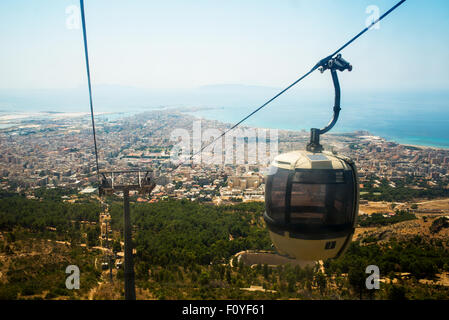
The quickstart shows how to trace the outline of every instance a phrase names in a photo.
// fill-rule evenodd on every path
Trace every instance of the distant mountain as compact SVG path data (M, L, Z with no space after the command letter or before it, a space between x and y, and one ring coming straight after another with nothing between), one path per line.
M217 91L226 92L259 92L261 91L265 92L270 91L279 91L282 89L280 88L264 86L251 85L233 84L215 84L213 85L208 85L199 87L198 90L204 91L208 91L219 92Z
M259 102L278 91L280 89L270 87L234 84L218 84L189 89L153 89L114 85L93 85L93 96L95 110L99 112L112 111L139 111L167 106L174 106L178 107L195 105L201 107L220 107L224 105L244 105ZM74 88L65 89L19 90L10 90L0 89L0 108L6 112L35 111L72 112L89 111L88 89L86 85Z

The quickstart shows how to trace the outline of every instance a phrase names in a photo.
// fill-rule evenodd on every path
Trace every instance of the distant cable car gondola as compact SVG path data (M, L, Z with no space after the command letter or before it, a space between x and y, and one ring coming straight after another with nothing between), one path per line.
M359 194L357 172L353 161L348 158L336 155L328 152L324 152L319 140L320 135L329 131L335 124L338 119L340 108L340 88L336 71L352 70L352 66L338 55L321 66L320 72L330 69L335 89L335 97L334 116L331 122L323 129L311 129L311 138L306 150L287 153L277 156L271 165L266 177L266 185L265 196L266 210L264 216L273 244L280 253L302 261L315 261L339 257L345 250L351 241L358 211Z

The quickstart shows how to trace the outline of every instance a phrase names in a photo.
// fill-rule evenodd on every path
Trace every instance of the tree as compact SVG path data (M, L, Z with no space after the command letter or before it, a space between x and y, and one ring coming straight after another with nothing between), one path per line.
M205 286L209 284L209 275L206 271L202 271L199 277L199 282L201 286Z
M149 264L141 261L140 261L136 264L135 268L136 278L144 280L148 280L149 276Z
M95 229L90 229L87 233L87 245L90 247L92 247L96 245L98 241L98 235Z
M263 275L266 280L268 279L269 275L269 269L267 264L264 264L263 267Z
M227 269L226 272L226 281L229 283L227 284L231 284L232 278L230 269Z
M326 277L320 270L315 277L316 284L319 290L321 295L324 295L327 285L327 282Z
M296 284L295 277L293 274L289 274L287 277L287 288L288 292L294 292Z
M112 248L113 252L116 253L121 251L121 245L119 241L117 240L116 239L113 243Z
M14 254L14 252L8 244L7 243L4 247L3 251L4 251L6 255L10 255Z
M406 289L402 286L391 285L388 291L388 296L387 294L388 299L393 300L406 300Z
M360 300L362 300L363 296L363 292L365 288L366 275L364 266L361 260L358 260L351 266L349 270L348 275L349 282L354 291L359 293Z

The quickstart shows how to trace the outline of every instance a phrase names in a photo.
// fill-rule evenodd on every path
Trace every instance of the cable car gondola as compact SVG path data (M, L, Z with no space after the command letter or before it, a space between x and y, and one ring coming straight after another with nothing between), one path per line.
M331 71L335 92L334 116L330 123L323 129L311 128L311 138L306 150L290 152L277 156L272 163L266 176L265 202L266 206L264 217L273 243L280 254L302 261L315 261L338 257L344 253L352 239L357 216L359 195L357 171L354 163L351 159L328 152L324 152L319 140L321 134L328 132L337 122L340 110L340 88L336 71L352 70L352 66L339 55L324 62L320 69L321 73L328 69Z

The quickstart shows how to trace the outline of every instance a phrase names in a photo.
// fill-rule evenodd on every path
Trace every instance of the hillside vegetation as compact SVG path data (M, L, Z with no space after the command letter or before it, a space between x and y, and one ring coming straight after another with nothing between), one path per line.
M266 265L247 266L235 260L232 268L229 263L235 254L243 250L273 250L262 216L264 203L241 203L230 206L216 206L183 200L167 200L152 204L132 203L131 214L134 230L136 284L142 298L171 299L354 299L362 298L387 299L399 298L422 299L434 298L449 299L449 291L446 287L435 285L424 285L419 281L437 279L441 273L449 272L449 239L414 236L398 239L391 235L388 241L379 242L374 239L362 238L358 241L353 242L345 255L336 260L325 261L324 269L287 266L270 267ZM0 200L0 298L9 299L86 299L91 291L95 291L93 298L123 297L123 270L118 270L115 285L97 287L97 283L104 280L96 260L102 255L93 248L97 244L99 204L95 202L85 203L68 203L50 199L32 200L15 195L9 195ZM110 198L110 209L115 245L122 241L123 218L121 202ZM380 267L381 277L394 281L380 284L382 289L368 292L364 288L366 278L365 267L372 264ZM65 269L70 263L80 266L82 275L81 290L65 290ZM258 286L256 291L241 290L252 286ZM379 224L376 217L369 223ZM402 273L408 274L407 278L400 279Z

